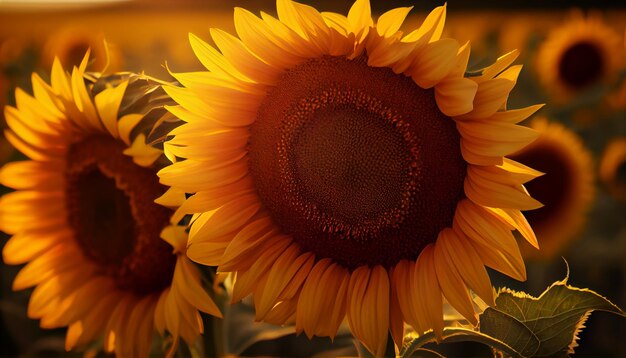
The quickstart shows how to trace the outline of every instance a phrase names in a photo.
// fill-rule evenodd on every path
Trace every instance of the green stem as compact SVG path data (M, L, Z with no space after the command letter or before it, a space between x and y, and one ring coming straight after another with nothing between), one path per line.
M491 347L506 354L511 357L518 358L524 358L519 353L505 343L485 334L465 328L445 328L443 331L442 338L439 342L432 330L418 337L403 347L400 353L400 357L409 357L417 350L429 343L450 343L471 341L472 342L477 342Z

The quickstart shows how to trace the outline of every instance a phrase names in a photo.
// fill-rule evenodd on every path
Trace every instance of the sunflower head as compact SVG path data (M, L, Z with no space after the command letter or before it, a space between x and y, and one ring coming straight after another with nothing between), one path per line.
M543 203L544 207L529 212L526 216L537 234L542 240L541 250L537 251L527 245L522 246L524 255L530 258L552 259L562 253L565 248L575 239L584 227L586 220L586 215L595 197L594 168L591 152L584 146L582 139L578 135L561 124L549 121L545 118L537 118L529 125L540 133L539 138L530 145L511 155L511 158L539 170L545 174L529 183L526 187L530 194Z
M164 160L162 150L151 146L148 138L159 132L158 128L173 119L163 106L171 101L156 81L141 75L124 73L107 76L85 72L89 55L88 51L80 65L67 74L58 60L54 61L50 85L34 73L32 77L33 96L17 88L16 107L6 107L5 113L9 129L5 132L6 139L31 160L6 164L0 171L0 183L16 190L0 198L0 229L13 236L2 249L3 261L9 264L27 264L16 277L12 287L17 290L35 286L28 305L28 317L39 319L43 328L68 327L65 347L69 350L102 338L105 350L123 356L148 356L154 331L168 331L173 339L172 350L181 336L190 343L203 331L198 309L219 316L218 310L200 284L199 272L184 255L186 239L185 228L170 224L172 211L153 202L166 191L154 175Z
M607 83L615 79L615 75L622 65L624 55L622 42L618 34L604 23L599 16L591 15L585 17L578 12L572 14L571 18L565 23L551 32L538 51L536 60L539 79L556 101L563 102L592 87Z
M278 324L294 323L297 333L333 337L345 317L353 334L377 355L383 355L389 330L399 345L405 321L421 333L433 328L439 336L443 326L443 297L475 325L476 319L468 288L474 290L485 302L494 303L485 264L519 279L525 279L525 268L511 231L516 229L536 245L535 236L520 211L542 206L528 195L522 184L541 174L505 157L536 139L535 131L515 124L539 110L540 105L511 111L504 108L522 66L510 66L517 56L516 50L502 57L475 77L464 77L471 47L442 37L446 6L435 8L417 29L400 30L410 8L393 9L373 20L368 1L358 0L346 15L318 12L315 8L285 0L277 1L278 18L263 12L260 18L244 9L235 8L234 19L237 37L218 29L210 29L215 48L192 34L190 44L207 71L172 74L182 86L165 86L165 90L178 104L167 109L186 123L173 130L163 150L176 162L158 172L162 183L171 186L168 195L187 193L188 197L175 213L174 220L193 213L187 253L192 260L235 274L233 302L253 294L257 319Z
M43 47L43 65L47 67L51 66L56 59L67 66L79 66L85 54L89 49L91 63L90 68L99 71L117 71L122 68L123 62L123 57L121 52L116 46L106 43L105 38L103 33L95 31L91 28L78 26L65 26L56 31L51 34Z

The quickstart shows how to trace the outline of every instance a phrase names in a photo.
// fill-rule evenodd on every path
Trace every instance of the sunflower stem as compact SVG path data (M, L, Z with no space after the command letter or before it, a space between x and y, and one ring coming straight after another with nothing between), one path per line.
M438 344L443 343L465 342L469 341L476 342L486 345L511 357L518 358L522 358L519 352L518 352L503 342L485 334L477 331L463 328L450 327L443 330L442 339ZM416 338L403 347L400 353L400 357L410 357L419 349L429 343L434 343L438 341L433 331L430 331Z

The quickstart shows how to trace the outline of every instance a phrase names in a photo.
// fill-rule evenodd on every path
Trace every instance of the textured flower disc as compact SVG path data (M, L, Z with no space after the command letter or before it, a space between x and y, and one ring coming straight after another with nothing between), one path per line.
M295 323L296 332L333 338L345 317L352 332L374 355L384 354L389 330L400 345L405 321L421 333L433 328L438 336L443 330L443 297L473 323L477 323L469 288L488 303L494 303L486 265L523 281L526 272L512 230L517 229L536 247L536 238L520 211L542 206L525 192L523 184L541 173L504 157L536 139L535 131L515 124L536 112L541 105L510 111L502 110L522 66L511 66L518 52L507 53L476 77L464 78L471 47L441 37L447 8L437 7L417 30L405 32L398 31L411 8L398 8L381 15L374 25L368 1L358 0L347 15L320 13L312 7L288 1L277 1L278 19L263 12L260 18L241 8L235 9L234 20L238 38L216 28L210 31L217 49L191 34L191 46L207 71L172 74L183 87L165 86L166 91L179 105L167 109L186 123L172 131L163 151L174 163L158 172L162 183L171 186L165 196L188 194L173 220L192 214L187 253L192 260L237 274L232 289L234 302L253 293L257 319L278 324Z
M170 285L177 257L171 254L171 246L159 237L165 223L169 221L170 211L164 207L153 203L153 199L163 194L163 188L155 179L154 171L137 165L127 156L123 155L124 143L107 136L91 136L70 145L66 155L67 165L65 177L66 187L66 203L68 222L80 247L85 255L102 267L108 276L113 277L117 287L143 294L161 291Z
M563 102L590 88L613 80L616 73L620 68L624 54L622 42L619 35L604 23L601 19L590 16L586 18L577 12L561 26L552 31L539 49L536 60L539 79L556 101Z
M35 286L28 308L28 317L40 319L43 328L69 327L65 344L68 350L102 339L106 351L122 356L148 356L155 328L162 334L166 328L174 338L171 350L175 349L180 335L191 344L202 331L201 321L185 317L198 317L198 309L216 315L220 313L200 284L199 273L185 255L186 236L184 227L170 225L171 210L153 202L166 191L154 174L163 152L146 144L146 135L140 130L148 123L157 123L163 115L162 103L167 97L158 84L140 76L125 74L104 77L99 74L84 74L88 53L79 68L75 67L71 75L64 72L58 60L53 67L50 86L33 74L34 98L18 89L16 93L17 107L7 107L5 113L10 130L6 132L7 139L32 160L6 164L0 171L0 183L17 190L0 198L0 228L13 236L3 248L3 260L9 264L28 263L15 278L13 288L17 290ZM166 197L164 203L175 207ZM133 107L138 113L128 112Z
M461 196L466 170L459 146L459 135L452 121L438 110L433 91L422 89L406 76L395 74L391 69L368 67L364 57L353 60L337 57L324 57L303 63L285 73L260 106L256 122L252 125L249 148L250 172L261 199L278 225L306 250L331 259L351 269L364 265L381 264L390 268L403 259L415 259L427 244L435 241L440 230L451 225L455 207Z
M541 240L541 250L537 251L527 245L523 246L523 252L525 256L531 258L552 259L560 255L577 236L584 227L586 220L586 214L595 197L593 161L591 154L584 146L583 142L576 134L560 124L548 122L545 118L537 118L531 123L531 127L541 133L539 138L532 144L520 151L511 155L512 159L541 171L544 175L527 184L526 188L532 196L543 203L545 207L529 212L526 217Z

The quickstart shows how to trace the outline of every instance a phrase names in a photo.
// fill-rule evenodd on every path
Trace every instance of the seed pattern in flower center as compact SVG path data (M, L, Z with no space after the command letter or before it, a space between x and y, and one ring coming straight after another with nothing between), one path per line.
M74 237L85 256L101 268L102 273L112 277L119 288L142 294L157 292L170 285L175 263L175 257L170 246L160 238L160 232L168 222L170 211L152 201L164 192L166 188L158 183L154 171L136 165L131 158L122 153L124 147L123 143L104 136L92 136L70 146L67 155L66 182L66 204L69 224L74 233Z
M393 73L391 69L369 67L364 56L354 60L338 57L325 57L310 60L286 72L262 103L252 128L249 143L250 171L260 198L276 223L306 251L314 252L319 258L327 257L351 269L359 266L380 264L390 267L402 259L415 259L427 244L435 241L440 229L450 226L457 202L461 196L466 167L460 153L459 136L453 121L440 112L435 101L433 90L422 89L406 76Z

